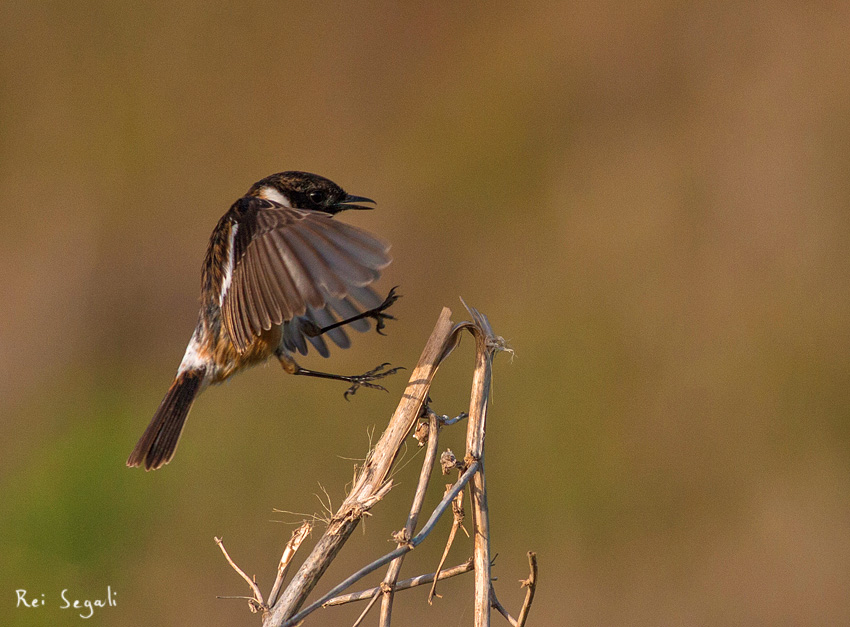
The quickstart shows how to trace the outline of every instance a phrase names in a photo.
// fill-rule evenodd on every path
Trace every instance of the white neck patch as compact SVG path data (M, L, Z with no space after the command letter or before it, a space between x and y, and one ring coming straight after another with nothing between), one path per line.
M269 200L288 208L292 208L289 199L287 198L276 189L270 186L264 186L259 191L259 197Z

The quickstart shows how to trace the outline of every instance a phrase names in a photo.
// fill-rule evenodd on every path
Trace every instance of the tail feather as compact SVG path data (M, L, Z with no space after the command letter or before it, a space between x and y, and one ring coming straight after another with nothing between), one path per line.
M187 416L195 398L200 391L204 373L202 370L188 370L178 374L142 436L127 461L127 467L144 466L146 470L157 469L170 461L174 454Z

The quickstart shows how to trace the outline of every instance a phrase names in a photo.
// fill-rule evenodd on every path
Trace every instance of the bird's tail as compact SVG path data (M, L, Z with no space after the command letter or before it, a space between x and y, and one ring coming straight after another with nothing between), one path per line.
M204 377L204 369L193 369L180 372L172 384L152 419L127 461L128 467L144 466L146 470L157 469L170 461L174 454L187 416L196 397L201 389Z

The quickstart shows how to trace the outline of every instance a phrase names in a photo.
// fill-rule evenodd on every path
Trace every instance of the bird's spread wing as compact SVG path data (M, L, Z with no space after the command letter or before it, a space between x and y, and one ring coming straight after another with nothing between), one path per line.
M366 231L333 219L331 215L315 211L287 208L265 199L243 199L242 210L234 223L231 248L232 266L222 288L221 307L223 324L237 350L245 351L253 338L274 325L284 324L284 342L287 348L306 352L305 336L299 327L306 319L321 327L379 305L381 300L369 286L380 276L380 270L390 264L389 245ZM327 333L339 346L346 347L349 341L341 327ZM321 337L307 337L320 353L327 356L327 347ZM351 325L358 330L369 329L368 321Z
M329 353L324 337L329 337L338 347L347 348L351 345L344 329L340 327L331 330L322 336L312 336L305 334L303 325L306 321L320 327L325 327L339 320L350 318L364 311L378 307L383 299L369 287L355 288L349 298L341 299L331 299L328 305L322 309L308 308L305 314L283 324L283 342L286 349L292 352L297 351L303 355L308 353L308 342L324 357L328 357ZM364 332L370 329L368 320L360 319L349 325L357 331Z

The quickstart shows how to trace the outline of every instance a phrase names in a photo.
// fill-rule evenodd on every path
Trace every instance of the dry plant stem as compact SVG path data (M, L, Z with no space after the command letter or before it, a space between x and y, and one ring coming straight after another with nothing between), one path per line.
M491 606L501 613L510 624L514 627L524 627L536 590L537 566L536 553L532 552L528 552L528 556L530 569L530 574L529 578L525 580L521 580L521 586L528 589L518 618L514 619L499 601L496 595L495 590L491 584L490 590L491 600Z
M371 598L382 591L380 585L360 592L338 596L328 600L324 603L324 607L339 605L365 600ZM432 574L422 575L401 581L395 584L395 591L400 591L421 585L432 583L437 575L437 573L430 573ZM439 580L445 579L469 572L473 569L473 563L471 558L464 563L442 571L439 574Z
M494 589L491 584L490 590L491 598L491 606L497 610L512 626L512 627L516 627L517 623L517 619L511 616L509 613L499 601L497 597Z
M463 492L460 492L453 503L453 522L446 545L436 571L438 577L434 580L428 595L427 602L431 605L435 596L441 596L436 594L436 586L439 579L439 575L449 553L458 529L462 525L463 517L463 510L462 506L463 496ZM452 486L447 486L447 491L448 489Z
M433 529L441 516L450 505L453 500L480 468L476 460L464 473L459 480L440 502L423 528L410 542L397 548L354 573L318 600L282 624L281 627L292 627L330 599L336 596L363 577L400 556L412 550L422 542Z
M215 540L229 563L236 572L249 584L254 594L254 600L258 603L261 608L266 608L266 606L261 593L256 583L240 568L234 562L229 555L224 546L221 538L216 537Z
M377 588L373 594L371 599L358 618L355 622L352 627L358 627L362 622L365 618L368 613L374 605L379 597L381 589Z
M520 614L517 620L517 627L524 627L527 619L528 613L534 597L536 589L537 569L537 562L536 553L529 551L528 555L530 570L530 577L526 580L522 581L522 586L527 588L526 596L521 609Z
M480 468L470 483L470 491L472 507L474 549L473 556L475 568L474 627L487 627L490 623L490 600L491 564L489 540L489 518L486 489L484 458L484 441L486 426L486 417L490 392L492 362L495 352L503 347L503 341L495 336L486 318L474 309L467 307L476 324L467 326L476 338L476 364L472 383L466 445L467 453L466 461L468 465L474 459L480 464Z
M399 546L406 544L412 536L424 501L430 478L437 456L440 424L438 416L434 412L428 411L429 427L426 453L410 512L399 542ZM404 558L403 554L391 562L383 582L384 588L379 625L381 627L389 627L394 595L394 587L397 581Z
M293 532L291 538L287 543L279 563L277 576L270 594L268 602L270 606L274 604L287 572L292 559L302 543L312 529L312 524L305 520L300 527Z
M441 422L442 426L449 426L454 424L468 417L468 414L465 412L463 412L457 416L453 418L449 418L446 416L441 416Z
M279 627L295 615L342 546L354 530L363 514L382 496L381 490L404 439L417 420L431 384L452 332L449 308L444 308L416 366L403 396L388 426L360 471L356 481L349 494L333 518L324 534L269 612L264 621L264 627Z
M461 412L457 417L451 418L447 415L438 415L438 419L441 426L449 426L454 424L468 417L468 414L465 412ZM430 408L426 408L426 411L429 417L434 412Z

